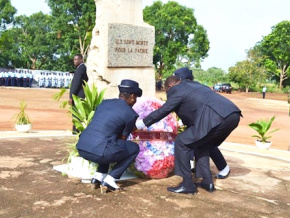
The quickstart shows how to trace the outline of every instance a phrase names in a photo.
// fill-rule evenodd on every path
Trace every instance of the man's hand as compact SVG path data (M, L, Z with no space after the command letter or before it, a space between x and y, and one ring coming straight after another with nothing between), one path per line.
M140 130L146 127L142 119L138 119L135 124L137 129Z
M70 97L68 100L68 104L71 105L72 105L73 101Z

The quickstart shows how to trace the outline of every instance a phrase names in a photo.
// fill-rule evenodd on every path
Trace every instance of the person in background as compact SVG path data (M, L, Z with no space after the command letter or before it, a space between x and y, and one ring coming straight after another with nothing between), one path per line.
M180 193L193 194L197 192L196 185L212 193L215 189L210 169L209 157L210 149L221 144L238 125L240 120L241 112L239 108L228 99L214 92L208 87L196 82L181 81L178 76L169 76L165 82L165 88L167 95L167 100L158 110L154 111L142 120L142 119L137 120L136 126L139 130L149 126L165 117L170 113L174 111L177 115L187 127L185 131L179 133L175 140L174 154L175 158L175 174L183 178L182 182L178 186L166 188L169 192ZM190 163L192 150L194 150L196 166L196 177L203 179L200 183L194 184L191 173Z
M163 77L159 76L156 86L156 89L159 91L163 90L162 89L162 84L163 86L162 82L162 78Z
M49 88L49 76L47 71L46 73L44 73L45 87L45 88Z
M5 86L8 86L9 82L9 73L7 69L6 69L4 73L4 76Z
M139 145L132 141L126 140L129 135L135 128L135 123L138 117L138 115L132 108L135 103L137 98L142 96L142 91L139 87L138 83L132 80L122 80L119 86L119 99L113 99L103 100L96 110L92 119L87 128L82 133L77 144L77 148L80 156L87 160L91 161L98 164L98 168L91 182L93 187L96 188L100 185L102 194L108 189L113 191L116 190L120 190L120 188L115 182L115 180L120 178L125 171L130 166L137 156L139 152ZM112 163L116 163L112 169L108 175L109 165Z
M27 87L27 76L26 71L24 71L23 78L23 87Z
M67 88L68 88L71 80L70 81L69 73L65 73L64 82L64 87Z
M43 81L44 83L44 78L42 73L41 71L38 77L38 85L40 88L44 86Z
M61 73L58 73L57 80L57 88L61 88L63 85L63 77Z
M266 91L267 89L265 85L262 90L263 98L264 99L265 99Z
M4 85L3 84L4 73L3 72L1 68L0 71L0 86Z
M215 177L218 179L224 179L228 177L230 173L230 168L227 163L222 154L217 146L212 146L209 151L210 157L213 161L219 171L219 172ZM174 75L178 76L182 81L192 82L194 79L194 77L191 70L187 67L182 67L184 68L177 69L174 73ZM195 170L193 167L192 172L195 172Z
M15 86L15 80L16 78L15 69L13 69L9 72L11 72L10 79L10 84L11 86Z
M20 84L19 82L20 87L23 87L24 81L24 72L25 71L21 70L20 75Z
M83 88L84 82L87 82L88 80L87 74L87 70L85 65L83 61L83 56L80 54L75 54L73 60L75 68L76 67L71 84L69 98L68 103L73 106L74 105L72 96L75 95L81 98L85 98L85 96ZM78 132L78 131L73 124L73 134L79 133Z
M53 77L52 79L53 75L54 74L50 73L48 75L48 80L49 86L47 87L52 88Z
M28 76L28 85L31 89L33 80L33 75L32 71L29 71Z
M16 86L19 87L20 87L20 86L21 80L20 82L21 78L20 70L16 70L15 74L16 80Z

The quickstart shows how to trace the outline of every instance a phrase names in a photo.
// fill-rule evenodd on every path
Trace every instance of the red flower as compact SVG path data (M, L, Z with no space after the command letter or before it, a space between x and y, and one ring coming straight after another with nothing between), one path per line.
M173 155L165 157L163 160L156 160L152 166L152 167L147 173L147 174L150 178L157 179L166 178L170 172L172 172L174 168L174 157Z

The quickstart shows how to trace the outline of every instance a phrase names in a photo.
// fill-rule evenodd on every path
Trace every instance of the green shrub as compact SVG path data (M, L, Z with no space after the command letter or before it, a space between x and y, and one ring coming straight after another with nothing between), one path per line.
M19 113L15 114L12 119L14 119L15 124L18 125L26 125L31 123L31 122L28 115L26 114L25 110L27 106L27 104L22 100L20 103L20 109Z
M269 120L259 120L250 124L249 123L249 128L250 127L255 130L258 134L259 135L252 135L252 137L254 137L258 139L260 141L264 143L268 141L266 140L272 137L269 134L274 132L278 130L279 129L275 129L269 132L268 132L272 124L272 123L276 117L274 116Z

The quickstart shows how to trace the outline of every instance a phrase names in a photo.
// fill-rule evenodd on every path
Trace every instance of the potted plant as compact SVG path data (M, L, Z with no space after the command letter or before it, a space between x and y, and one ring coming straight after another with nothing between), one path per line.
M26 113L25 110L27 106L27 104L22 100L20 103L20 111L16 114L13 117L15 125L16 130L19 132L29 132L31 129L31 122L29 117Z
M272 123L276 117L274 116L269 120L265 120L267 119L261 120L259 120L248 125L250 127L255 130L258 134L259 135L253 135L251 136L257 138L256 142L256 146L259 148L262 148L267 149L271 146L272 142L267 139L273 137L268 134L270 134L278 130L278 129L271 130L271 131L269 130L272 124Z

